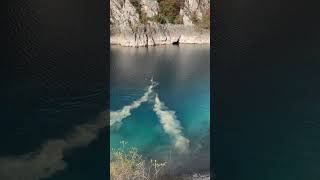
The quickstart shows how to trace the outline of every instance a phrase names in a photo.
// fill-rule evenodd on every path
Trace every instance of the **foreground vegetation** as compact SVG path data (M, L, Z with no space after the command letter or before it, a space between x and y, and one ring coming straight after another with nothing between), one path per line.
M164 175L163 173L166 166L166 162L160 162L156 160L145 161L139 153L137 149L135 148L126 149L127 142L121 140L121 147L117 149L112 149L111 154L110 170L111 180L156 180L163 179Z
M206 175L201 175L196 173L192 175L186 176L173 176L168 173L168 169L167 162L160 162L156 160L144 160L142 156L138 151L137 148L127 148L127 142L121 140L120 144L120 148L114 149L111 150L110 174L111 180L207 180L211 178ZM216 179L214 177L210 179Z

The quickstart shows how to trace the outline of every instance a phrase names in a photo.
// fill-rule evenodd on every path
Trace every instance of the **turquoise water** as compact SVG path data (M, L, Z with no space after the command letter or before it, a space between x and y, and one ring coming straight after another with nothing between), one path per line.
M118 147L121 140L127 141L129 147L137 147L144 157L170 161L171 166L177 168L182 171L188 171L201 170L208 171L209 167L210 151L209 137L210 127L210 50L208 45L183 45L179 46L163 46L144 48L111 47L111 99L110 103L111 115L111 148ZM196 161L200 163L195 166Z

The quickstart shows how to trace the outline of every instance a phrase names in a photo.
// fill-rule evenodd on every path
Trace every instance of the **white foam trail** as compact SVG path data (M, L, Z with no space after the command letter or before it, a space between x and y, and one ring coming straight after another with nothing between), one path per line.
M165 132L171 137L174 142L174 146L179 153L187 153L189 150L189 142L190 142L187 138L183 136L182 129L183 129L180 123L177 119L174 111L172 111L168 110L164 103L159 100L158 94L156 94L154 106L153 110L157 115L163 127Z
M36 150L32 152L20 155L0 157L0 180L37 180L46 179L52 176L59 171L63 170L67 167L67 163L65 159L66 154L70 154L74 149L87 146L99 136L99 132L106 127L106 112L102 112L98 117L96 121L92 123L78 125L72 132L65 137L60 139L51 139L49 140Z
M110 114L110 126L115 125L113 124L118 123L120 122L125 118L130 116L131 114L131 110L132 110L139 107L142 103L148 101L150 95L153 91L153 87L156 86L156 85L153 80L153 77L151 80L151 84L148 88L147 90L142 97L137 100L133 102L129 105L124 106L122 109L115 111L111 111Z

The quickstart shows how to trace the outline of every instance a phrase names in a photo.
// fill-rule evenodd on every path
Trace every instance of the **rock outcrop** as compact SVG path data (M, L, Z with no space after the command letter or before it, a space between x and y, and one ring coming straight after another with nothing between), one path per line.
M159 6L157 1L155 0L141 0L141 3L143 11L147 14L145 15L150 18L158 14L159 10Z
M111 0L110 5L111 10L110 14L111 20L111 36L110 38L111 44L115 44L125 46L133 46L137 47L142 46L149 46L171 44L179 39L179 43L194 43L199 44L210 43L210 30L199 27L192 21L192 18L202 19L204 10L209 8L210 0L185 0L183 8L180 9L180 16L183 20L183 24L178 24L166 23L162 24L151 19L159 14L159 5L157 0L135 0L138 1L141 9L137 10L137 6L135 6L128 0ZM146 16L147 20L141 23L141 11Z
M208 0L185 0L184 2L184 6L180 11L180 15L183 19L183 24L188 25L193 25L192 19L193 17L191 16L195 16L196 18L201 19L206 10L209 10L210 8L210 1Z

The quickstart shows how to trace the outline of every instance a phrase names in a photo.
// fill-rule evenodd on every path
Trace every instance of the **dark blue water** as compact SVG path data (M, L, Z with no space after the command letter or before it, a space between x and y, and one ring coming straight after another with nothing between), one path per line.
M133 48L119 47L115 46L111 48L111 99L110 104L112 121L112 112L117 112L116 117L123 115L121 122L114 123L111 127L111 148L119 146L119 142L123 140L127 141L129 147L137 147L146 159L150 158L168 161L175 167L185 172L202 171L209 171L210 147L210 76L210 50L208 45L181 45L180 47L176 46L163 46L144 48ZM126 111L121 111L126 106L136 107L129 110L130 114L124 115ZM148 94L152 78L154 82L154 85ZM160 109L155 109L155 104L161 105ZM170 133L178 129L182 131L178 133ZM167 127L164 127L162 122L168 122ZM140 103L141 98L147 94L145 99ZM139 102L139 105L134 106L133 102ZM182 151L189 151L186 155Z
M0 132L1 147L0 152L0 179L7 180L22 179L26 180L49 179L87 179L105 179L107 170L104 166L107 161L106 144L107 134L102 123L101 113L106 110L108 93L106 71L108 70L106 58L105 33L104 3L97 1L49 1L45 2L36 0L28 1L15 0L10 2L5 12L8 16L8 20L4 22L7 31L6 48L1 58L2 62L0 74L1 81L0 96L0 117L1 121Z
M318 69L319 65L314 63L284 64L277 64L256 62L248 64L242 63L225 64L222 69L216 71L220 73L216 80L216 100L215 119L217 131L215 142L217 163L216 164L217 171L227 178L252 179L271 179L275 180L304 179L315 179L320 176L318 169L320 160L320 144L318 143L320 136L320 112L319 105L320 99L318 95L320 88L318 81L320 76Z
M224 1L217 4L217 25L215 50L216 54L213 66L214 107L213 118L215 134L214 141L214 163L217 179L232 180L309 180L320 179L319 163L320 159L320 145L319 141L320 135L319 121L320 87L319 83L320 75L319 53L320 25L316 23L319 16L319 12L313 3L302 4L297 1L257 1Z

